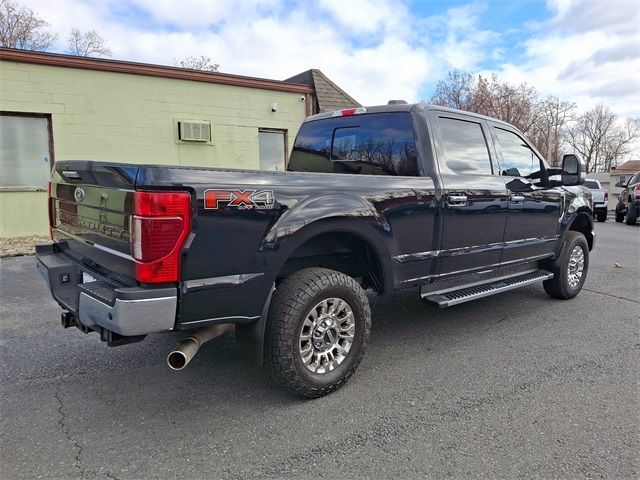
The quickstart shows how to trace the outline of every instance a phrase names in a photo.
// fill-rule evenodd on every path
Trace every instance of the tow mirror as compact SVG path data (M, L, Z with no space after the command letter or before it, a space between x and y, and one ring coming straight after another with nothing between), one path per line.
M563 185L567 186L580 185L584 184L586 177L586 164L582 158L574 154L567 154L563 155L561 180Z

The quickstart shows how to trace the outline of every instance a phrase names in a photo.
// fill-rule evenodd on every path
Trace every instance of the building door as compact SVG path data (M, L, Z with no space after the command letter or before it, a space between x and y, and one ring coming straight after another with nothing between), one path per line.
M287 150L286 146L287 134L287 130L267 129L259 129L259 157L261 170L271 170L282 171L286 170Z
M0 187L5 190L36 190L45 189L50 176L53 163L53 152L50 115L6 112L0 112Z

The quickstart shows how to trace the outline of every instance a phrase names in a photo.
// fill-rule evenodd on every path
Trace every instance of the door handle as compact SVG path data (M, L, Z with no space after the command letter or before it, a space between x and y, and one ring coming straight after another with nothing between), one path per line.
M465 206L467 203L467 195L453 194L448 196L448 205L452 207L458 207Z
M516 204L521 204L524 202L525 198L524 196L520 195L512 194L509 199L511 203Z

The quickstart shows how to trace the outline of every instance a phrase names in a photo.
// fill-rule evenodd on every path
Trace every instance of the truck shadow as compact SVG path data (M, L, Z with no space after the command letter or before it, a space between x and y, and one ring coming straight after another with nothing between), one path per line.
M209 412L214 416L224 411L233 416L233 411L260 411L272 407L304 405L307 401L292 396L270 380L264 370L251 361L246 350L236 343L232 333L205 344L187 368L178 372L170 371L165 362L165 355L185 334L152 335L144 342L146 351L158 356L153 364L135 368L136 349L133 345L118 350L117 361L120 365L113 374L113 378L98 381L101 397L126 406L120 410L131 415L143 415L150 407L171 410L178 404L181 412ZM402 356L389 357L389 352L416 351L427 355L431 347L444 348L466 340L461 335L485 334L491 328L503 328L512 321L517 321L517 311L522 308L522 301L515 301L516 296L528 295L530 302L540 301L546 297L542 289L530 288L528 293L516 292L511 299L509 293L446 309L440 309L423 303L415 292L403 292L387 297L370 297L373 312L371 341L356 377L340 391L317 401L323 404L330 404L350 396L349 389L360 389L359 383L384 384L384 363L389 364L389 368L398 368L393 362L404 362ZM121 388L113 389L115 385L137 385L131 392ZM184 421L194 422L185 417ZM388 358L383 363L381 357Z

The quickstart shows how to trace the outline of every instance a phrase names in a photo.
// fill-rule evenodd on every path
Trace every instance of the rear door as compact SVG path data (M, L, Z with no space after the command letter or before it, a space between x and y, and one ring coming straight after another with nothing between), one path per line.
M506 125L500 124L491 124L491 132L494 137L500 165L500 173L505 182L509 193L508 202L508 213L504 239L505 243L501 263L505 264L540 259L552 254L559 232L563 198L561 187L546 188L544 176L546 165L529 144L522 134Z
M443 183L441 237L441 247L438 253L439 265L439 276L476 270L499 264L502 251L502 244L508 209L508 195L504 180L498 175L494 149L486 122L482 119L448 112L431 111L431 124L435 126L434 135L438 165Z

